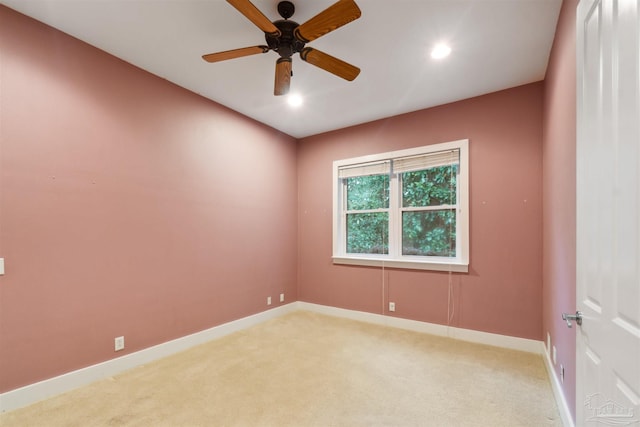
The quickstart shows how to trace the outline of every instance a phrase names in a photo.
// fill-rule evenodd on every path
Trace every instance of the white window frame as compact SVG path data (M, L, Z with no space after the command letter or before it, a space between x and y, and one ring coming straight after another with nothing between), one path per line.
M333 264L340 264L443 271L468 272L469 260L469 180L468 139L449 142L390 152L334 161L333 170ZM344 180L339 177L339 169L347 167L357 167L357 165L379 163L405 157L424 155L449 150L459 150L459 167L457 184L458 196L456 223L456 239L457 257L437 257L402 255L400 250L401 242L401 213L403 209L400 205L401 185L399 175L391 170L389 185L390 194L389 207L389 254L356 254L346 253L346 227L343 206L345 202Z

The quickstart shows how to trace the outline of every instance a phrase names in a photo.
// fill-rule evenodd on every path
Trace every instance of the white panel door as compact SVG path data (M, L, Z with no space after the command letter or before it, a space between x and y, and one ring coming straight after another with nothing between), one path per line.
M577 309L583 313L582 325L577 328L577 352L576 425L581 426L612 425L640 426L640 101L640 0L580 0L577 16L578 124L577 161Z

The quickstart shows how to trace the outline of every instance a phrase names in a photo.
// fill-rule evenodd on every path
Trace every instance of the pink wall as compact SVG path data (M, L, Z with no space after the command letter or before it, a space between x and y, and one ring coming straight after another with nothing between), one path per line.
M7 274L0 279L0 393L264 310L266 296L286 292L288 301L300 300L375 313L385 313L388 300L396 302L396 316L446 325L448 273L333 265L331 261L331 176L333 160L460 139L470 138L471 272L453 275L454 326L540 340L550 332L566 371L565 391L569 401L575 405L575 338L559 319L559 313L575 308L575 0L565 0L545 84L537 83L321 135L298 141L250 120L1 6L0 15L0 255L6 259ZM113 337L125 334L127 347L124 353L113 353ZM232 161L244 155L249 166L237 172L232 168Z
M19 14L0 5L0 256L6 260L6 275L0 277L0 393L267 309L266 297L286 292L288 301L296 300L296 199L296 141ZM114 353L114 336L125 335L126 351Z
M440 324L447 324L448 273L390 269L337 265L332 265L332 164L334 160L467 138L470 142L470 273L453 276L455 312L452 324L459 327L539 340L542 336L542 114L543 84L540 82L446 105L303 139L298 147L299 250L298 291L300 300L374 313L385 313L388 300L396 303L395 316Z
M543 330L545 339L548 332L557 350L556 373L559 377L560 363L565 367L564 393L570 408L575 412L575 329L568 329L561 318L561 313L575 311L576 255L576 104L576 14L577 0L564 0L545 80L543 134Z

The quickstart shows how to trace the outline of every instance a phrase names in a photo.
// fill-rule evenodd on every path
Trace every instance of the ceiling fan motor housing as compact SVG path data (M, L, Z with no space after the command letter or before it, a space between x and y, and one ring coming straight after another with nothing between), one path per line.
M289 20L279 20L272 23L281 31L280 36L273 36L265 33L265 38L269 48L277 52L282 58L289 58L294 54L299 52L304 48L305 43L294 36L294 31L299 25L297 22Z

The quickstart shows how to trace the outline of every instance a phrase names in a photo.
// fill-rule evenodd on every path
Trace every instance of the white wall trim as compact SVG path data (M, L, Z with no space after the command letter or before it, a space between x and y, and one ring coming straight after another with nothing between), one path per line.
M572 417L559 380L554 371L549 354L545 347L544 342L540 341L452 327L389 316L320 305L298 301L298 308L323 314L403 329L440 336L446 336L455 339L533 353L542 354L562 423L564 427L575 427Z
M558 408L562 422L564 427L575 427L571 412L563 392L562 390L562 386L553 366L549 353L543 345L543 357L545 362L545 366L550 380L551 386Z
M75 371L0 394L0 413L20 408L108 377L116 375L133 368L166 357L193 347L298 310L305 310L317 313L440 336L447 336L455 339L539 354L543 356L564 427L575 427L559 381L555 374L543 343L535 340L507 336L394 317L309 303L298 301L233 321L199 332Z
M130 369L174 354L204 343L253 326L291 312L296 311L297 307L295 303L285 305L220 325L208 329L132 353L97 364L0 394L0 413L20 408L111 376L116 375Z
M403 329L440 336L444 336L459 340L539 354L544 353L542 342L535 340L508 336L430 323L371 313L344 309L298 301L298 308L323 314Z

